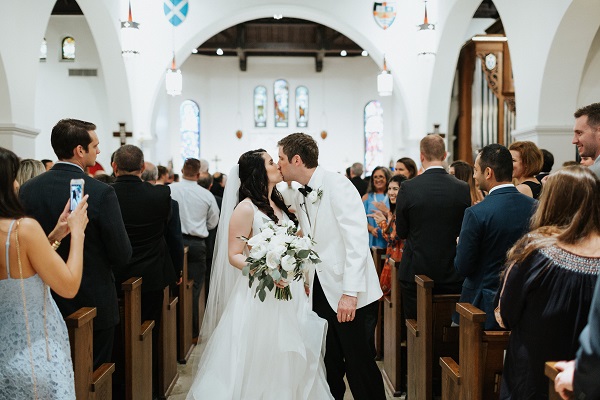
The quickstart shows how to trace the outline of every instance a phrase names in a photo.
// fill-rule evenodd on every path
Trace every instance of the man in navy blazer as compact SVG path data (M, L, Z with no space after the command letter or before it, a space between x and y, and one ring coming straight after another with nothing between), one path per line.
M119 321L119 312L112 266L127 263L132 255L132 248L123 221L118 201L113 188L85 174L84 169L95 165L97 156L100 152L99 143L94 124L74 119L65 119L58 122L51 131L51 144L59 160L50 170L27 182L20 189L19 196L28 214L37 220L47 234L53 229L70 194L70 179L84 179L84 193L89 195L88 204L89 223L85 231L85 237L83 261L84 265L82 279L78 294L72 299L65 299L53 293L54 298L63 316L67 316L83 307L96 307L97 314L93 324L94 328L93 345L94 368L112 359L114 329ZM67 239L60 246L57 251L64 261L68 257L70 245Z
M537 202L531 198L520 193L511 182L513 167L511 154L507 148L498 144L492 144L483 148L475 161L474 170L474 177L480 188L489 192L483 201L469 208L465 212L454 261L455 270L465 278L461 294L460 302L471 303L486 313L485 330L501 329L494 318L494 301L500 282L500 275L506 262L506 253L520 237L528 231L530 220ZM458 324L458 316L455 312L453 319Z

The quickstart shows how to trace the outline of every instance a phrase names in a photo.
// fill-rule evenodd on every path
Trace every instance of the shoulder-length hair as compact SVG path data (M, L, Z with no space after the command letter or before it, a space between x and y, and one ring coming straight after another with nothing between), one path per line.
M541 195L538 207L531 220L531 233L524 236L510 249L507 256L509 265L515 262L522 262L536 250L554 245L559 241L568 244L576 244L593 233L600 234L600 181L596 175L587 168L580 166L568 166L549 176Z
M392 175L390 170L387 168L382 166L378 166L373 169L373 170L370 176L368 185L367 192L368 193L374 192L374 174L378 171L382 171L385 177L386 182L385 183L386 192L389 182Z
M25 212L16 194L14 185L19 167L20 163L18 158L15 153L7 149L0 147L0 218L17 219L25 216Z
M521 157L521 161L524 167L523 172L523 177L533 177L541 171L543 164L543 154L536 144L530 141L518 141L512 143L509 148L509 150L518 151Z

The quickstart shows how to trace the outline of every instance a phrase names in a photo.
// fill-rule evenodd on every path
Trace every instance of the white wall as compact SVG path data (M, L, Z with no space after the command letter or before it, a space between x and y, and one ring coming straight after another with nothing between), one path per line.
M315 137L320 146L320 162L325 168L342 172L355 161L364 161L363 110L368 101L376 99L381 101L384 111L384 128L385 166L394 155L394 137L400 134L394 124L398 116L394 116L391 97L379 97L376 90L376 79L379 69L370 57L338 58L325 58L322 72L316 73L314 58L269 58L249 57L247 72L240 72L236 57L222 57L192 56L181 67L184 82L183 95L172 98L164 93L160 94L155 111L154 128L157 134L156 149L156 161L165 164L172 156L176 171L181 168L182 161L179 155L179 106L184 99L195 100L200 107L201 121L201 157L211 161L211 172L216 170L214 160L215 156L222 160L218 164L218 170L228 172L243 152L263 146L276 158L276 141L292 132L303 131ZM273 105L273 82L280 78L287 79L290 91L289 128L274 128ZM255 128L253 116L253 90L258 85L266 86L268 95L267 128ZM296 86L305 85L309 91L309 123L307 128L297 128L294 111ZM238 128L243 131L242 140L237 139L235 133ZM329 134L324 141L320 136L321 130L326 130ZM163 107L169 107L167 124ZM238 110L241 115L241 128L238 120ZM160 97L168 98L165 102Z

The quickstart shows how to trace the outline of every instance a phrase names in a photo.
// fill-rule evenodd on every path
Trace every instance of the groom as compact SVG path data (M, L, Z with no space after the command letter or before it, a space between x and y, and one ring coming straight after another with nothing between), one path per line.
M374 400L385 399L382 376L374 360L374 332L377 320L378 301L382 294L378 278L368 246L367 220L362 202L355 188L349 180L342 175L327 171L318 166L318 146L311 136L301 133L294 133L279 141L279 168L285 181L296 181L306 186L300 188L293 205L305 235L310 235L316 242L315 249L322 262L316 265L312 287L313 309L321 317L328 321L325 361L328 382L332 394L336 400L342 400L345 392L344 374L346 375L354 400Z

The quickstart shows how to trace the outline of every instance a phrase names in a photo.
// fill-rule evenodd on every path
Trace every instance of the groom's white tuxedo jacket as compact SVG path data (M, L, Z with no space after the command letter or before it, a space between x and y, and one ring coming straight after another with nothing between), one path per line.
M310 234L316 244L314 248L321 260L315 267L310 276L311 292L314 274L316 272L328 302L332 309L337 312L338 302L343 294L357 295L358 302L357 309L379 299L382 295L378 277L370 251L369 245L366 214L360 196L352 183L345 176L325 170L321 167L317 167L308 184L315 192L323 194L319 199L315 194L305 197L298 191L294 206L304 235Z

